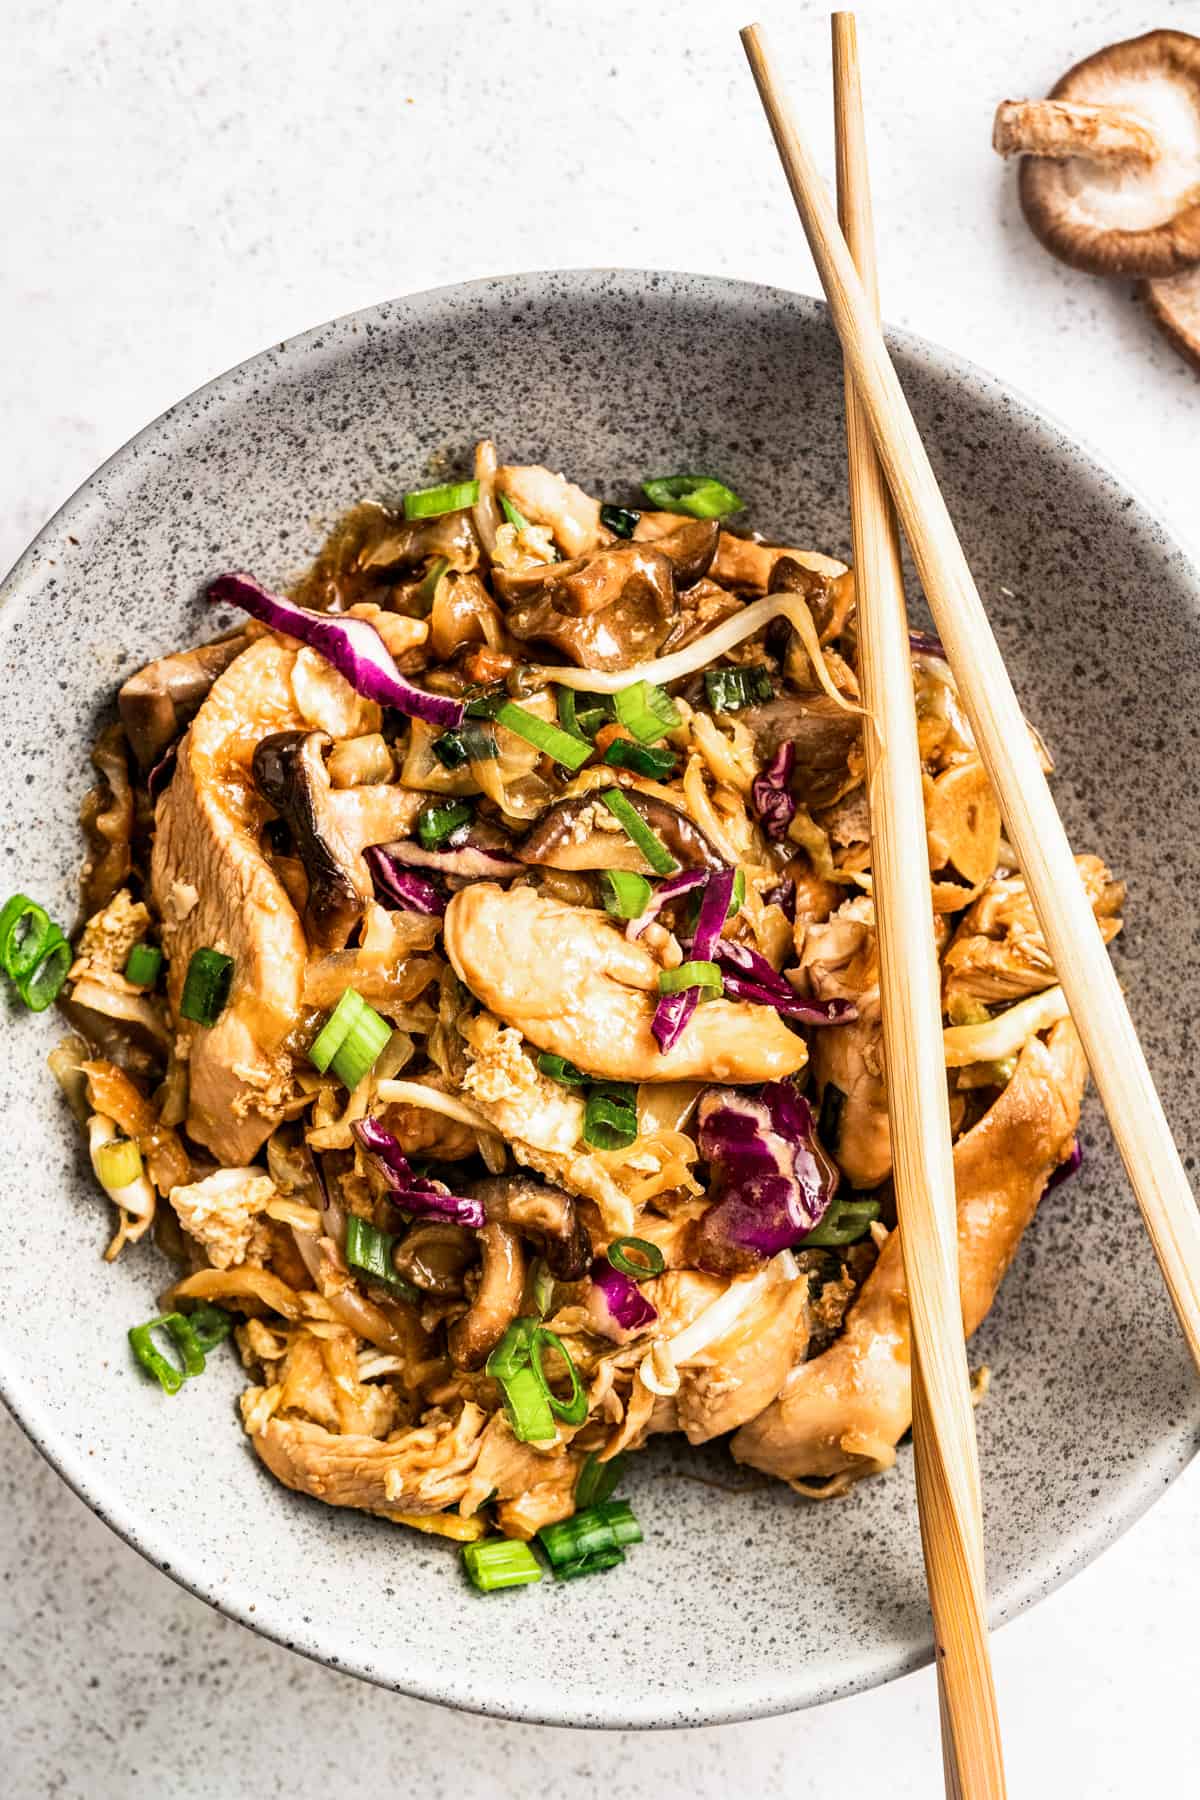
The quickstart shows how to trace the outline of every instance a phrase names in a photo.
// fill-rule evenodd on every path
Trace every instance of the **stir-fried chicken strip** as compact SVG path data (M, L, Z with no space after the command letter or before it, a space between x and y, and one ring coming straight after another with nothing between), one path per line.
M222 576L209 597L249 615L235 635L162 657L130 678L92 756L101 782L84 804L86 918L63 972L62 1005L74 1032L52 1058L118 1222L107 1256L149 1233L180 1266L153 1324L130 1334L137 1358L170 1394L230 1330L248 1380L242 1423L264 1468L295 1492L462 1543L473 1580L529 1538L565 1559L581 1511L588 1574L625 1554L599 1498L619 1455L667 1432L697 1444L728 1436L736 1459L825 1496L890 1463L911 1416L909 1322L892 1187L853 574L831 557L729 530L740 497L703 474L647 481L656 507L591 495L552 466L505 463L490 440L476 446L472 476L355 507L287 598L246 575ZM1052 1172L1072 1156L1085 1070L1066 1005L950 674L934 640L915 639L912 659L954 1143L964 1331L983 1319ZM1105 941L1120 931L1123 889L1096 855L1076 861ZM19 911L9 949L41 916Z
M732 1447L736 1459L784 1479L806 1481L865 1474L893 1462L896 1443L911 1422L911 1359L910 1328L899 1236L893 1231L847 1319L844 1332L823 1355L794 1369L777 1401L736 1435ZM1014 1076L989 1112L954 1147L963 1330L969 1338L984 1318L1053 1171L1071 1151L1086 1077L1086 1066L1074 1027L1066 1020L1054 1028L1047 1043L1036 1037L1023 1050Z

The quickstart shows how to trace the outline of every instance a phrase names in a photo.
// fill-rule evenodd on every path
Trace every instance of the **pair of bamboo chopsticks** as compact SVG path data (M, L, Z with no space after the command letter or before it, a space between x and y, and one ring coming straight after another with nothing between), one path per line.
M1183 1330L1200 1364L1200 1221L1178 1153L990 626L879 328L866 157L853 16L839 13L833 21L841 225L790 108L760 27L743 30L743 43L841 341L846 368L846 404L884 1039L896 1189L914 1342L914 1423L918 1495L937 1656L947 1792L971 1799L1004 1795L1004 1778L987 1642L979 1482L958 1296L954 1186L918 757L897 536L888 489L903 524L941 639Z

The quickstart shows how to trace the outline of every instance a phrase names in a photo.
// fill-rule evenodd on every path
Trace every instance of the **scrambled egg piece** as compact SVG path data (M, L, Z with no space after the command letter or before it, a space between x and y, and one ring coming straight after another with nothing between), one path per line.
M255 1167L220 1169L198 1182L170 1189L169 1199L184 1229L206 1248L212 1267L225 1270L244 1261L254 1239L257 1217L277 1193L272 1179Z
M72 981L87 977L103 981L121 977L129 952L135 944L145 937L150 925L149 909L141 902L133 901L127 889L121 889L105 907L88 920L81 937L76 958L70 972Z

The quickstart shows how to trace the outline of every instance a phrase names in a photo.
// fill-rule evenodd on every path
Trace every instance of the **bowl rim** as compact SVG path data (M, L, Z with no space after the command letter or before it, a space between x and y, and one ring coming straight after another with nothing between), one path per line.
M597 1692L585 1717L547 1685L483 1696L423 1677L418 1665L402 1682L372 1666L361 1648L321 1641L320 1626L304 1627L284 1602L226 1591L218 1575L190 1566L187 1545L138 1515L134 1496L90 1475L83 1447L50 1423L37 1390L10 1371L0 1335L0 1400L31 1442L90 1511L158 1570L227 1617L310 1659L410 1696L499 1718L542 1724L630 1729L730 1723L812 1706L890 1681L933 1660L931 1641L863 1651L827 1675L779 1675L707 1689L702 1714L683 1720L669 1695L613 1702ZM507 273L440 285L372 303L268 345L205 382L152 419L101 463L51 515L0 583L0 608L16 601L26 578L69 525L84 530L93 505L110 514L127 496L111 479L180 414L191 416L204 402L239 405L239 377L273 356L314 361L343 352L342 334L374 322L393 331L406 310L427 316L467 295L487 300L561 298L566 289L597 300L634 294L671 305L688 296L725 304L775 305L829 322L825 301L798 291L730 276L619 266L586 266ZM1116 1503L1039 1557L988 1609L992 1629L1023 1612L1082 1570L1132 1526L1200 1450L1200 1395L1192 1414L1171 1426L1115 1492ZM1200 585L1200 560L1130 478L1041 403L960 353L913 332L887 327L888 346L956 382L969 382L983 398L1025 415L1029 423L1053 434L1059 448L1083 460L1156 535L1163 551Z

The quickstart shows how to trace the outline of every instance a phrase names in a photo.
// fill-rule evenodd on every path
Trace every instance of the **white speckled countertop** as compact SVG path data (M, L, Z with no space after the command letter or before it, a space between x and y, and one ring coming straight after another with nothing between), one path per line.
M0 153L9 178L0 317L7 354L0 366L0 564L7 565L55 506L132 432L173 400L269 341L387 295L490 272L557 265L625 264L709 270L815 290L734 35L749 7L720 0L579 6L540 0L290 3L261 10L229 0L8 0L0 98ZM147 1566L95 1521L1 1416L0 1671L5 1794L25 1796L327 1796L393 1787L464 1800L556 1789L584 1796L850 1795L929 1796L941 1791L936 1702L929 1672L803 1717L669 1735L566 1733L446 1714L325 1672L219 1618ZM886 314L966 353L1040 400L1123 471L1196 547L1200 383L1152 334L1123 283L1105 287L1051 263L1030 239L988 137L997 98L1041 92L1076 57L1152 24L1200 27L1196 4L1016 0L990 10L911 0L860 8ZM1200 1753L1193 1618L1200 1475L1194 1468L1114 1550L993 1643L1012 1794L1103 1800L1178 1785ZM829 134L826 6L779 0L764 13L819 145Z

